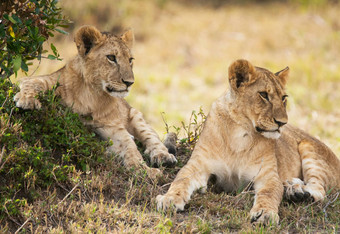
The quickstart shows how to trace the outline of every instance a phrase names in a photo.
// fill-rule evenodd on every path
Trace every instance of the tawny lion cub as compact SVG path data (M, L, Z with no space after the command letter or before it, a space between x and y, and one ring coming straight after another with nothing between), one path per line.
M206 187L208 179L212 175L217 176L217 183L226 191L235 191L241 183L252 181L255 192L254 205L250 212L251 222L267 224L270 222L275 223L279 222L278 209L285 189L286 196L297 201L310 196L315 200L322 200L330 188L340 188L340 161L336 156L326 145L299 129L287 124L287 115L286 110L287 96L284 89L289 71L288 67L274 74L266 69L255 67L246 60L238 60L229 67L229 90L213 104L205 123L204 129L188 163L180 171L166 194L157 196L157 209L167 209L172 203L176 210L183 210L191 195L194 191L202 187Z
M49 75L34 77L27 77L21 80L20 87L21 91L14 97L17 106L26 109L40 108L41 104L36 98L38 93L52 88L57 82L61 85L55 90L65 104L81 115L90 115L94 121L86 123L93 126L96 132L105 139L111 138L114 144L108 149L122 157L125 166L130 167L144 168L152 178L161 172L157 169L150 168L146 165L133 140L132 135L146 146L146 153L150 153L151 163L156 165L177 163L175 156L170 154L153 129L145 122L141 113L129 105L123 98L128 95L131 86L134 82L133 65L133 58L131 53L134 37L131 29L119 37L106 33L102 33L92 26L83 26L76 32L74 40L79 53L61 69Z

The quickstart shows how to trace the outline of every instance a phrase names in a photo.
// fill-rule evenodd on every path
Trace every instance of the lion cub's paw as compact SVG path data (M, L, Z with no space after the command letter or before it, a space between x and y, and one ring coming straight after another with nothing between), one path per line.
M151 179L156 181L157 180L161 177L163 176L162 172L160 172L162 171L156 168L144 167L144 169L146 172L148 177Z
M292 181L286 181L284 188L285 190L285 197L290 200L295 202L309 200L307 199L311 199L311 194L307 191L305 191L304 187L305 185L303 181L298 178L293 178Z
M160 211L164 211L170 208L172 208L176 211L180 210L180 211L184 210L185 203L184 199L178 196L166 195L158 195L156 198L157 206L157 210Z
M39 100L38 100L32 96L25 96L23 92L18 92L14 97L14 101L16 102L16 106L23 109L39 109L41 108L41 104Z
M271 211L264 209L255 209L253 208L250 213L251 224L252 223L256 225L258 224L263 225L277 225L279 222L279 217L277 213L273 211Z
M165 139L164 144L168 150L169 153L175 155L175 156L177 155L177 151L176 147L177 137L176 133L172 132L168 132L170 133L167 133Z
M177 161L177 160L174 155L169 153L165 151L159 150L159 151L157 150L152 152L150 157L151 159L151 165L154 166L158 167L163 166L170 167L176 165Z
M317 184L307 183L303 188L305 192L309 194L309 195L312 199L314 202L319 201L321 201L325 199L326 193L323 187Z

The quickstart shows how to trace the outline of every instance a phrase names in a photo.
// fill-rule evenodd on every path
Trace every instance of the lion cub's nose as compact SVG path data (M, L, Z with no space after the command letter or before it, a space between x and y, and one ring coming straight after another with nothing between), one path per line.
M128 81L124 81L123 79L123 83L128 87L129 87L135 82Z
M281 127L286 124L287 124L287 122L283 122L279 121L274 118L275 123L280 127Z

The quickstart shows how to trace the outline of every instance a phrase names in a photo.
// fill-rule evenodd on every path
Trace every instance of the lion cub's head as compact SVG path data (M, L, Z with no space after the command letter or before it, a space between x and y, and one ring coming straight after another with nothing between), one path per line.
M126 32L120 37L115 36L108 33L102 33L92 26L83 26L76 32L74 40L77 46L81 72L85 82L89 84L99 92L103 91L112 96L117 97L124 97L128 94L130 87L134 82L134 77L132 69L133 65L133 58L130 50L131 50L133 44L134 38L132 31L130 30Z
M287 123L288 119L286 110L287 96L284 90L289 71L288 67L276 73L275 74L263 68L255 67L249 62L245 60L236 60L229 68L230 95L236 108L238 113L243 116L239 116L247 121L253 126L255 132L262 134L264 137L276 139L280 137L280 128Z

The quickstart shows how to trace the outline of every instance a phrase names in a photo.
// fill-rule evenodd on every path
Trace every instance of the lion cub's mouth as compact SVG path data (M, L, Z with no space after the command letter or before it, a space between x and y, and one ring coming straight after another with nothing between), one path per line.
M106 90L109 94L110 93L117 92L115 93L120 93L129 92L128 88L123 90L117 90L108 86L107 85Z
M130 87L126 87L125 89L119 90L115 88L103 81L102 84L103 90L109 94L110 96L114 97L123 98L127 96L130 90Z
M276 132L280 133L280 129L279 128L274 130L266 130L259 127L257 127L255 128L257 132L261 133L266 132Z
M266 130L259 127L255 127L256 131L260 133L263 136L267 138L274 139L278 139L281 135L280 130L279 128L274 130Z
M122 90L117 90L107 87L106 86L105 90L110 96L118 98L125 98L129 93L129 88Z

